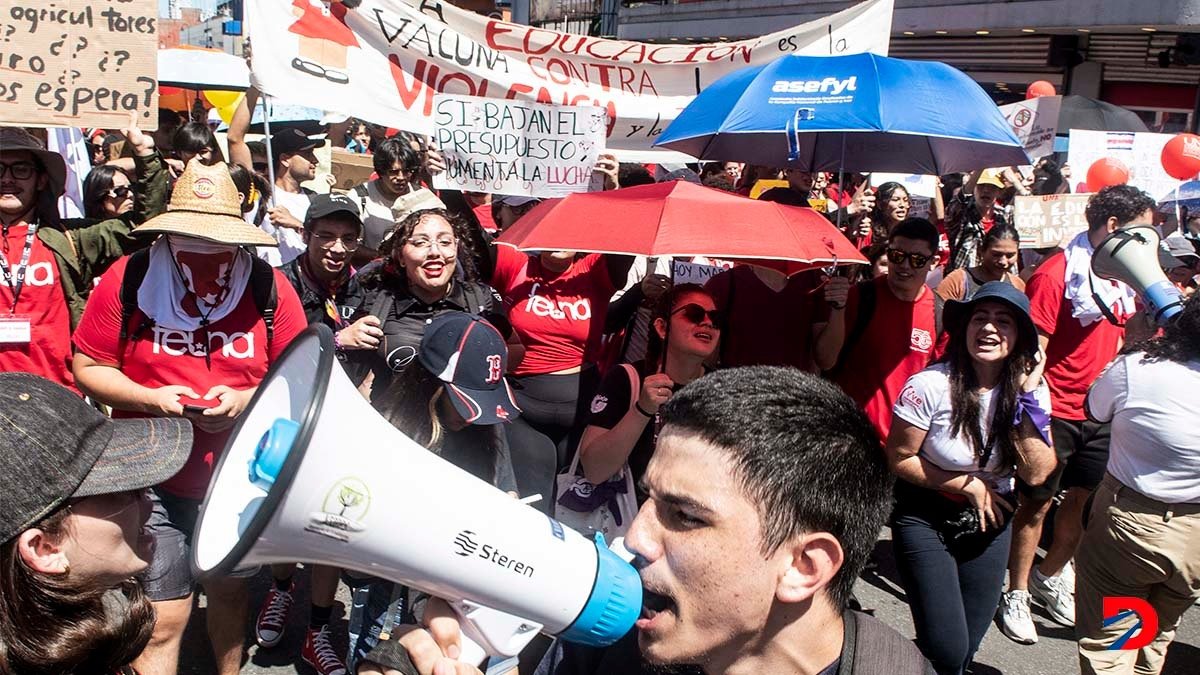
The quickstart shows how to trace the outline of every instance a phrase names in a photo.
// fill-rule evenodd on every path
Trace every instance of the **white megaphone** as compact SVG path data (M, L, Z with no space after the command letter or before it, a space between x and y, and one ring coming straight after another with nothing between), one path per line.
M1158 231L1152 225L1132 224L1120 228L1108 235L1095 250L1092 259L1092 271L1100 278L1125 282L1139 294L1146 306L1147 313L1160 325L1164 325L1182 310L1183 298L1178 288L1167 279L1159 263L1160 239Z
M335 361L331 330L319 324L297 337L267 374L227 444L205 498L193 542L192 565L200 579L271 563L306 562L350 569L408 585L447 600L463 620L463 661L477 664L487 655L514 656L540 631L577 643L599 646L611 644L631 629L641 610L642 586L634 567L606 547L600 534L592 541L446 461L406 437L370 407Z

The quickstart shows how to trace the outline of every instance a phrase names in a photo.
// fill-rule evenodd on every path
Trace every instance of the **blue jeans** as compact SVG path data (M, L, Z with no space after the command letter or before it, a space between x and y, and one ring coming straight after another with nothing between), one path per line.
M950 512L943 506L905 504L903 499L896 507L891 522L894 554L914 622L918 646L939 675L958 675L965 672L989 627L1002 592L1011 541L1011 528L1006 524L1001 530L969 535L953 543L940 531L940 524Z
M351 591L351 605L348 623L348 652L346 663L348 672L355 673L360 660L378 644L380 635L386 622L391 628L406 623L412 623L407 606L407 589L399 588L392 582L372 577L361 579L343 575Z

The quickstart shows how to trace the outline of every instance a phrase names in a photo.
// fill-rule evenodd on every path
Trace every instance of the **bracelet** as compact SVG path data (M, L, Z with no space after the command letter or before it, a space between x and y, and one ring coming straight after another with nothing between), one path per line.
M637 411L641 414L647 418L654 418L655 414L647 411L640 406L640 401L636 401L634 406Z
M340 331L334 333L333 340L335 351L342 352L344 349L340 339Z

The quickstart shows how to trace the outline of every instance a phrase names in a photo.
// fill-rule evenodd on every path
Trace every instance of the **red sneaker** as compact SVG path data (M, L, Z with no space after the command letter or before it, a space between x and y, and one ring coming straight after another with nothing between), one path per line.
M276 586L272 585L265 598L258 614L255 626L255 635L257 643L262 647L267 648L275 647L282 639L287 621L287 616L293 603L293 595L295 588L293 580L286 591L279 590Z
M330 642L329 626L324 626L319 629L308 628L302 651L302 659L321 675L346 675L347 671L344 664L337 654Z

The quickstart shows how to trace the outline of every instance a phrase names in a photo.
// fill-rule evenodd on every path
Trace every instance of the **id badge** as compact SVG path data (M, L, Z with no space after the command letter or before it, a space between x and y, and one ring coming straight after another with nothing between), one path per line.
M31 317L20 315L11 315L7 316L0 316L0 344L7 344L23 345L31 343Z

